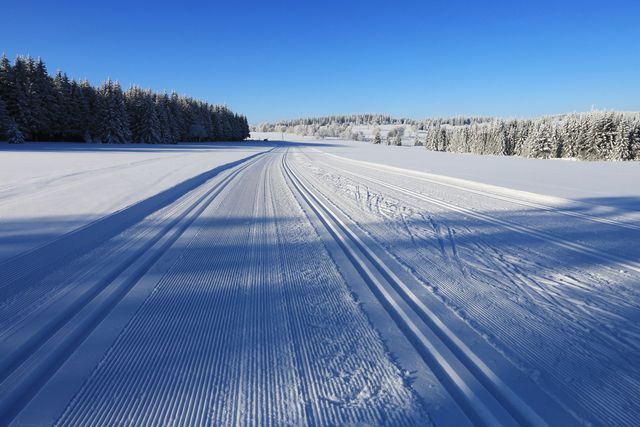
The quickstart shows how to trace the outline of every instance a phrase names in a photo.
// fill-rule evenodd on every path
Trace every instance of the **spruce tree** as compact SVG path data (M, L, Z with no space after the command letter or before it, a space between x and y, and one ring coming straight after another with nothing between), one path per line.
M28 94L29 86L29 81L26 60L22 57L17 57L12 68L12 93L9 99L6 100L9 112L15 121L23 135L31 136L31 132L33 125L33 118L29 103L29 98Z
M7 134L9 126L11 122L11 119L6 109L6 105L2 97L0 97L0 139L4 139L7 138Z
M609 157L613 160L630 160L633 155L632 151L633 151L632 133L633 127L631 121L628 119L620 117L617 123L617 128L613 140L613 146Z
M125 93L125 103L128 115L129 125L133 142L153 144L161 142L161 132L155 98L154 94L150 91L146 91L134 86Z
M24 137L21 131L15 121L11 120L8 127L6 134L7 134L7 140L9 144L20 144L24 143Z
M13 78L13 68L9 59L5 55L4 54L0 60L0 97L5 101L6 105L15 102L15 94Z
M53 82L47 71L46 66L40 58L36 62L33 58L28 57L26 62L27 66L28 84L27 96L29 108L32 116L32 122L31 135L33 139L51 139L51 127L54 122L53 111L56 105L56 100L54 94Z
M121 144L130 142L131 138L123 93L119 84L109 79L101 85L97 92L98 96L98 106L97 110L98 122L97 138L103 143L114 143Z
M537 158L551 158L553 151L552 130L549 124L545 122L540 122L531 137L530 150L530 156Z
M81 107L81 131L82 137L85 142L93 142L93 138L98 135L98 128L99 128L97 120L98 102L98 97L95 89L86 79L80 82L79 87L83 104Z
M57 71L56 75L53 81L53 85L56 99L56 107L54 113L53 112L54 120L53 131L58 139L62 140L66 139L69 135L70 130L72 126L71 89L71 84L68 76L60 71Z
M630 143L631 159L640 160L640 117L636 116L636 118L632 121L631 126L630 133L629 131L630 137Z

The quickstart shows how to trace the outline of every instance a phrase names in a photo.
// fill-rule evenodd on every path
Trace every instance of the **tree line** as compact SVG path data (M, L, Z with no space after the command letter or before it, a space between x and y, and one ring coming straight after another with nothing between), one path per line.
M281 132L307 136L314 136L322 138L331 137L361 141L370 139L360 130L353 129L355 127L374 127L388 125L417 128L423 128L436 125L467 125L488 122L494 119L487 117L468 117L460 116L456 117L430 118L419 120L407 118L395 118L388 115L376 114L355 114L351 115L341 115L301 118L270 123L262 123L253 127L252 131L263 132Z
M585 113L576 113L559 116L532 119L494 120L488 123L459 126L431 126L423 129L422 136L418 132L415 145L424 145L428 150L500 155L514 155L537 158L577 158L587 160L627 160L640 159L640 113L625 112L593 111Z
M261 131L284 132L321 137L334 137L351 140L371 141L375 144L402 145L403 141L424 146L429 150L438 151L544 158L576 158L588 160L640 160L640 112L591 111L583 113L575 113L529 119L502 119L483 117L428 118L423 120L397 119L381 115L350 115L300 119L258 125L254 130ZM390 125L391 129L384 131L378 126Z
M38 141L79 141L101 143L174 143L181 141L238 141L249 137L249 126L245 116L234 113L225 106L217 105L172 93L158 93L135 86L123 91L119 83L110 79L95 88L87 80L75 81L59 70L53 77L48 72L45 64L41 59L19 56L12 62L4 55L0 60L0 138L13 143L19 143L25 140Z

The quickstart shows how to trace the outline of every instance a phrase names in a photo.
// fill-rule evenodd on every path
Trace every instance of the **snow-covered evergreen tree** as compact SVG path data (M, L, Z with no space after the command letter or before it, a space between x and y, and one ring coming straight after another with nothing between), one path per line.
M84 80L80 82L79 87L82 99L82 105L80 108L84 117L81 118L81 137L86 142L93 142L94 137L98 134L98 124L97 120L98 102L98 98L96 90L88 81Z
M131 134L132 141L138 143L143 143L154 144L162 142L162 133L159 115L159 109L155 95L150 91L144 91L137 86L133 86L124 94L125 102Z
M72 126L71 123L72 116L71 99L71 84L68 76L60 71L57 71L53 83L56 101L55 102L55 110L53 113L53 130L58 139L64 139L68 137Z
M105 143L124 143L131 142L131 138L123 93L119 84L109 79L98 88L98 99L99 99L97 112L98 120L98 128L97 137L100 142Z
M619 117L617 121L616 132L613 138L612 147L610 154L610 158L613 160L628 160L632 159L632 150L633 140L632 142L633 134L632 136L633 125L630 119L623 117Z
M24 137L19 127L15 121L11 120L9 123L8 128L6 132L7 138L8 143L13 144L20 144L24 143Z
M52 80L47 71L46 66L41 59L34 61L31 57L27 57L27 69L29 82L28 89L28 102L33 120L30 132L33 139L46 139L55 119L53 113L56 103L53 84Z
M630 144L630 151L631 159L640 160L640 117L636 117L635 119L631 121L630 126L629 134Z
M547 122L540 122L530 137L530 152L532 157L543 158L551 158L554 151L554 147L552 135L552 128Z

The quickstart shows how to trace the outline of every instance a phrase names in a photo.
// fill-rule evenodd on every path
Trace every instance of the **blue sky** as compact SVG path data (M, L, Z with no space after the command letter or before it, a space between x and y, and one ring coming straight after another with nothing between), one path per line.
M251 123L313 115L373 112L413 118L459 115L493 115L507 117L522 117L592 109L640 110L640 1L608 1L551 1L318 1L310 0L252 1L177 1L137 2L45 1L3 0L0 51L11 57L21 53L44 58L51 73L60 68L75 78L87 78L96 84L109 77L119 80L125 87L132 83L157 90L172 90L216 103L224 103L248 116Z

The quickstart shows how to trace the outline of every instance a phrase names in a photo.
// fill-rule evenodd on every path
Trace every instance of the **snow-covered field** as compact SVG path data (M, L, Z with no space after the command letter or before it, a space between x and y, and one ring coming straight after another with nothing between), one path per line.
M370 425L636 425L640 415L640 196L639 163L592 163L432 153L418 147L390 147L332 140L281 143L273 133L267 143L158 146L102 146L71 144L30 144L20 147L0 146L0 425Z

